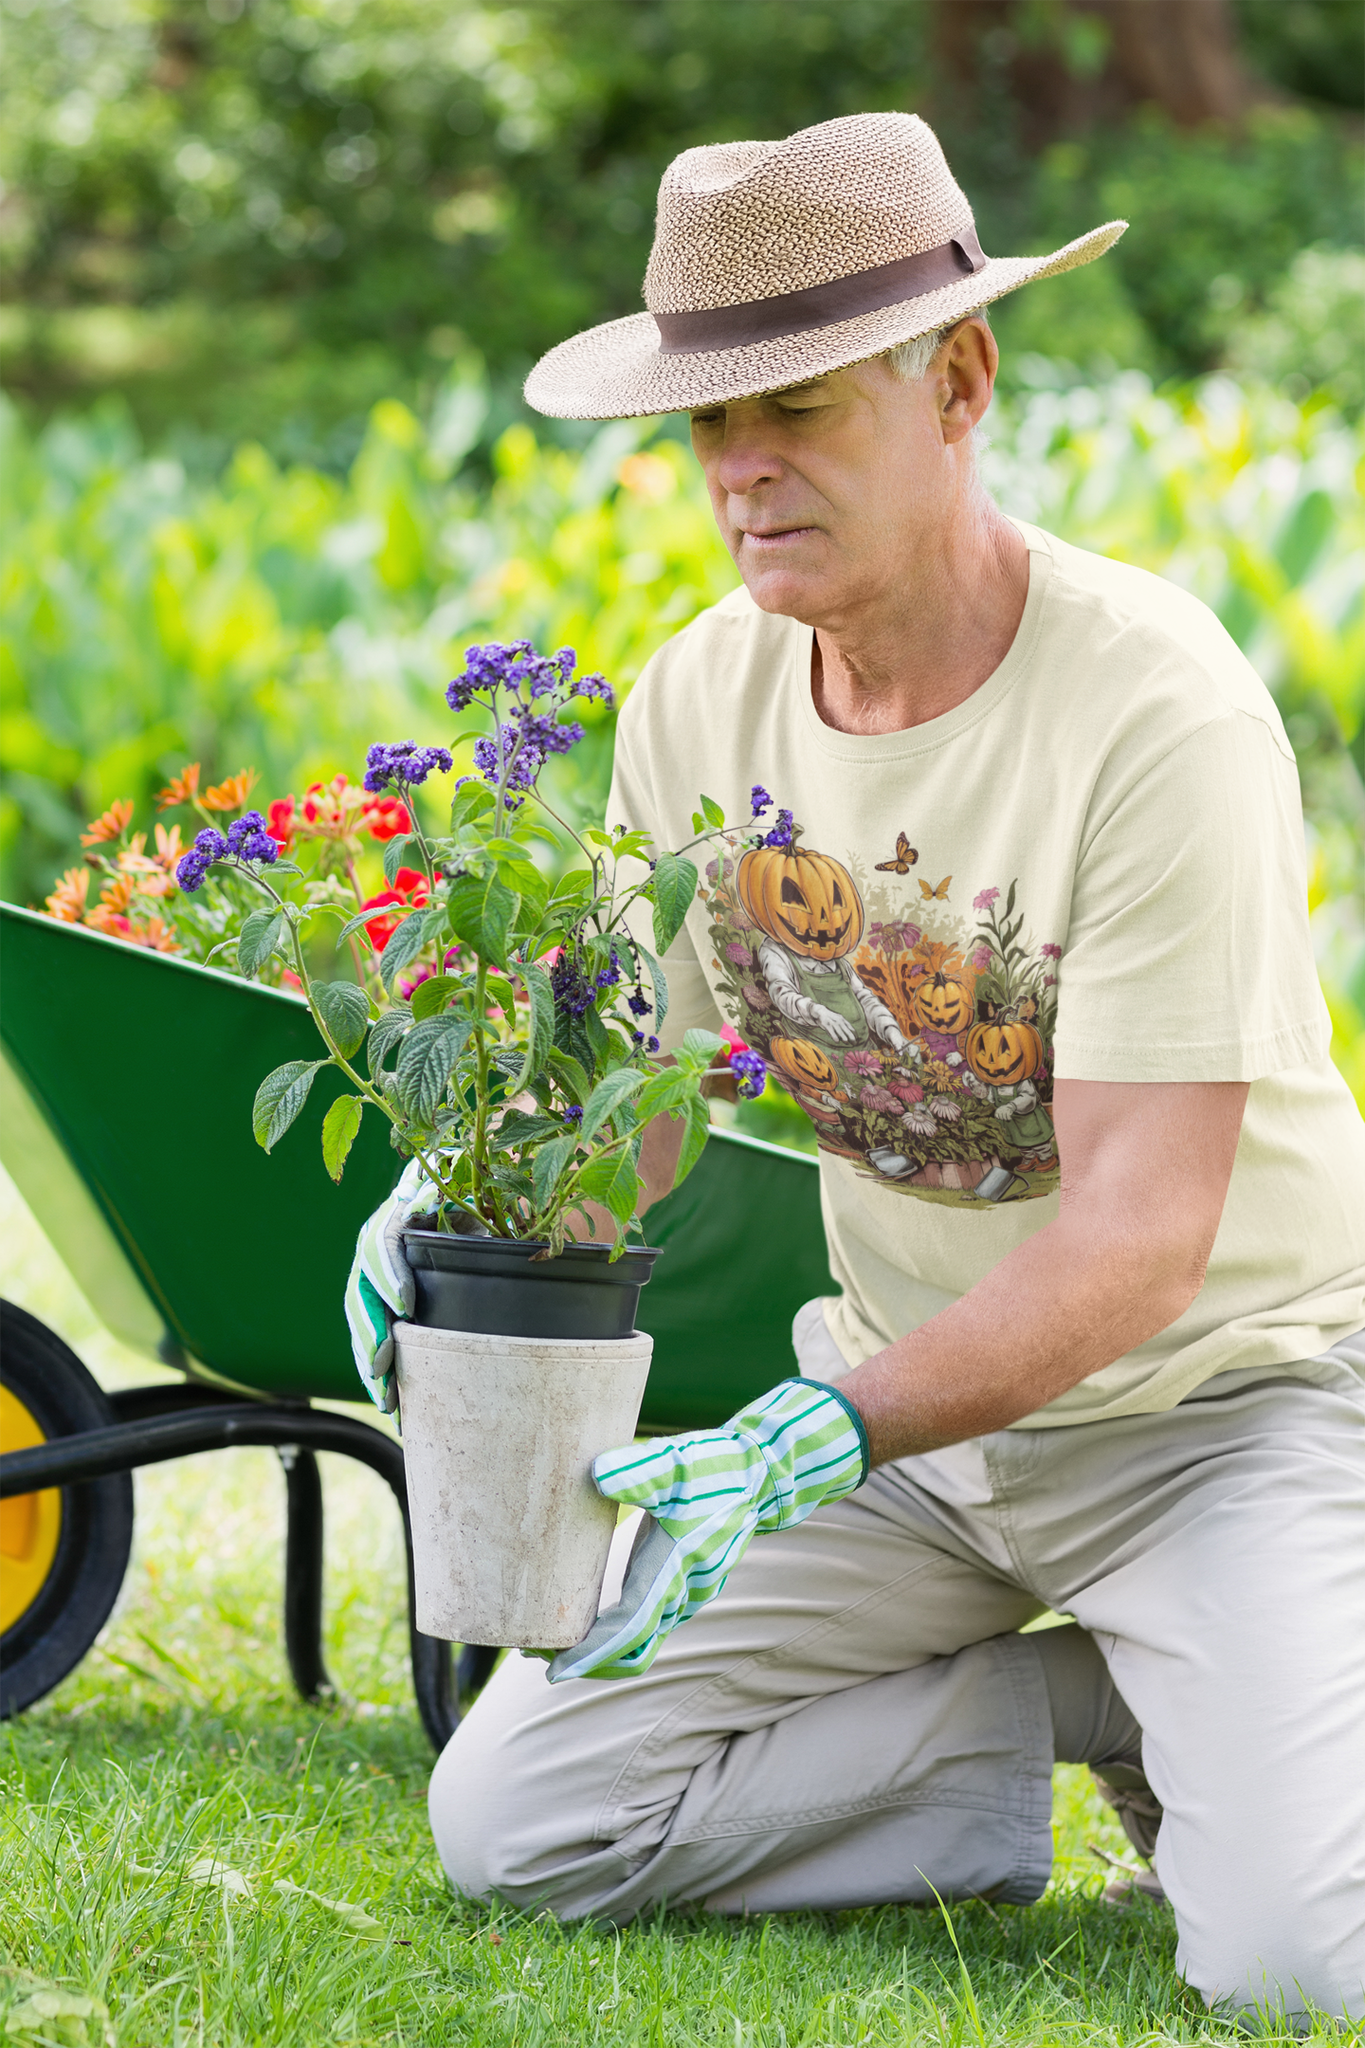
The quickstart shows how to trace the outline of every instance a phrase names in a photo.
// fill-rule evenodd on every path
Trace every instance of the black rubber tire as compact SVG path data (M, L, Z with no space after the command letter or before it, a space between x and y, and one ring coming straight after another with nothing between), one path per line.
M133 1486L131 1473L120 1473L62 1489L62 1523L55 1556L40 1591L0 1640L0 1719L12 1717L48 1693L81 1662L110 1614L125 1577L133 1532ZM0 1301L0 1380L25 1404L48 1439L112 1425L116 1419L110 1404L81 1361L56 1334L20 1307Z

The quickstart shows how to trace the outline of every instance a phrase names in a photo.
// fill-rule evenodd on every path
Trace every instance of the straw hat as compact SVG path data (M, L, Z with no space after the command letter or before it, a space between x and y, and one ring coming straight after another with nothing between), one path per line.
M537 364L524 386L528 403L549 416L590 419L653 415L769 392L857 363L951 322L1023 284L1091 262L1114 244L1128 223L1113 220L1047 256L992 258L982 254L970 209L930 128L916 115L875 112L829 120L775 142L745 141L688 149L672 162L661 181L654 242L643 290L648 312L604 323L557 346Z

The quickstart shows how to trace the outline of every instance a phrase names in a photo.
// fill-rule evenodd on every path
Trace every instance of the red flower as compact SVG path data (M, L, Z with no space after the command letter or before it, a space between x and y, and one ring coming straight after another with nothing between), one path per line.
M383 951L398 924L409 911L423 906L428 902L429 888L426 876L419 871L404 867L397 871L394 888L383 891L365 902L362 909L386 913L391 905L395 914L378 915L368 921L366 929L375 952Z
M294 830L295 799L292 794L271 802L268 808L267 831L284 852L293 844Z
M412 821L406 806L392 794L376 797L368 797L364 807L363 824L374 839L383 843L412 831Z

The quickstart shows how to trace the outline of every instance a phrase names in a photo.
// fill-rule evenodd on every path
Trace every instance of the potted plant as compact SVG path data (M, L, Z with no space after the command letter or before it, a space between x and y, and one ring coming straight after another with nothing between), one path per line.
M703 796L688 846L657 851L640 832L571 829L538 788L543 765L584 737L569 714L576 700L612 701L600 675L577 675L571 649L544 658L523 642L474 648L445 694L453 712L483 708L491 729L474 743L474 773L456 781L446 831L426 833L411 792L454 765L449 749L406 742L370 747L362 790L407 823L383 847L388 889L344 917L333 937L338 950L366 932L381 939L373 974L325 980L312 969L318 923L347 909L331 882L288 893L298 866L282 857L279 821L247 810L224 830L207 824L175 868L179 888L193 895L213 870L232 870L262 898L229 935L240 973L261 974L284 955L322 1039L318 1059L288 1062L263 1080L252 1112L256 1139L268 1152L297 1119L319 1071L338 1067L349 1084L322 1122L323 1163L338 1180L364 1115L384 1117L424 1209L402 1231L417 1302L394 1336L418 1563L419 1625L456 1640L558 1646L578 1641L593 1616L615 1515L587 1481L592 1455L633 1433L649 1363L650 1341L633 1330L636 1301L657 1253L633 1240L643 1128L661 1112L683 1121L678 1183L699 1158L709 1126L702 1080L724 1041L711 1032L690 1030L670 1062L657 1055L669 993L659 959L676 937L699 883L693 851L727 830L721 807ZM555 876L535 852L560 843L538 812L556 822L581 857ZM755 1096L766 1078L760 1055L731 1052L728 1065ZM611 1220L609 1241L597 1237L594 1212ZM755 790L755 817L770 800Z

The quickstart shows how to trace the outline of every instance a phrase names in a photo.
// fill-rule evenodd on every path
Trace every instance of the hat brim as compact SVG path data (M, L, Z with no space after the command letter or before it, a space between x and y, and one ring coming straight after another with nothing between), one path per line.
M662 353L657 325L648 312L601 324L553 348L532 370L524 386L527 403L549 417L594 420L653 416L751 397L805 382L865 360L952 322L1025 284L1084 265L1104 254L1119 238L1129 223L1116 219L1044 257L989 258L982 270L928 293L846 320L741 347L697 353Z

